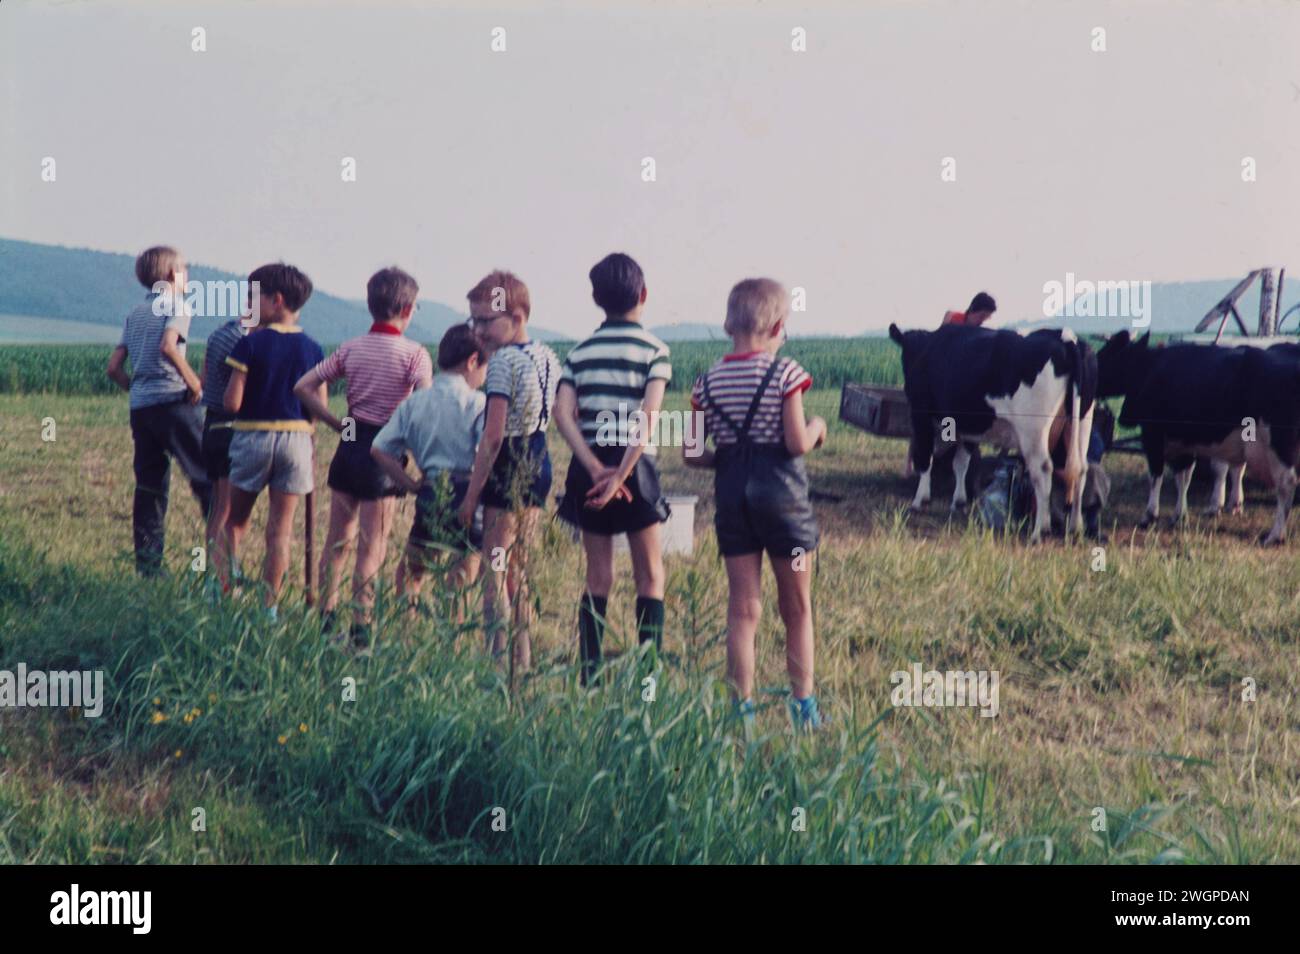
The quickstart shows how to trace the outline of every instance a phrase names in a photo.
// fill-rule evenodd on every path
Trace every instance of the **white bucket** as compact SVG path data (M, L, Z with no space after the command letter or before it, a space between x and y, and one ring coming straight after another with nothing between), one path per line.
M665 555L674 554L692 555L694 546L694 532L695 510L698 499L696 495L665 495L672 513L661 531L661 540L662 550ZM620 534L616 536L614 544L616 552L627 552L629 548L626 535Z

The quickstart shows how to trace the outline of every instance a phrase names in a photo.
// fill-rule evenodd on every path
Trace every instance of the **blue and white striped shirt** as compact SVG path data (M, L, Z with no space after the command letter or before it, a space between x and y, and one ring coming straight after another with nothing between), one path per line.
M132 410L171 402L183 398L188 390L184 380L175 366L160 353L160 346L164 331L169 328L177 329L179 336L177 351L184 360L190 328L190 318L183 306L178 314L171 314L171 302L164 300L155 305L160 296L151 292L127 316L118 345L126 349L131 366L131 376L129 405Z

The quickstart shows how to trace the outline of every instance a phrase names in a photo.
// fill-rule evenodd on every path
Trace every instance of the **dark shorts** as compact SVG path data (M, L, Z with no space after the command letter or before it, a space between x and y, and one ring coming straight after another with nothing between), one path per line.
M463 552L480 549L482 545L482 517L481 508L475 515L474 525L469 530L460 523L457 512L463 501L469 484L469 474L451 476L445 472L426 482L417 495L415 517L408 540L411 546L428 551Z
M329 468L327 484L330 488L347 494L359 500L373 501L386 497L404 496L404 492L391 480L371 455L371 445L381 426L354 419L355 423L354 439L350 441L341 440ZM402 463L407 460L403 454Z
M483 506L511 510L521 507L544 507L552 482L552 469L544 432L539 431L527 436L506 437L485 486L481 499Z
M792 557L812 552L819 544L819 530L809 498L807 473L802 457L791 457L782 445L756 446L749 453L737 447L724 445L717 451L715 481L715 525L720 551L724 557L766 551L774 559Z
M231 465L230 446L234 431L229 425L235 417L209 408L205 417L201 448L208 479L212 482L229 477Z
M559 514L561 518L589 533L609 536L637 532L668 519L669 507L661 492L655 458L642 454L625 485L632 494L631 502L617 499L600 509L585 507L586 496L593 484L585 467L576 459L570 464ZM617 466L623 457L626 448L617 446L595 446L590 449L605 466Z

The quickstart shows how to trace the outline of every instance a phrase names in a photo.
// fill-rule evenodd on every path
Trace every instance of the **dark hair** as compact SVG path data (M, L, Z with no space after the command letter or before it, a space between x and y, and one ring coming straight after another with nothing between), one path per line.
M974 296L967 310L968 313L973 311L978 312L992 312L996 311L996 303L993 297L987 293L982 291Z
M610 315L623 315L631 311L639 304L644 287L644 275L639 265L629 256L623 253L611 253L590 269L589 276L592 286L592 296L597 306Z
M438 348L437 363L439 368L444 371L450 370L459 366L474 354L478 354L480 361L487 360L478 339L468 324L455 324L444 333Z
M278 293L282 295L285 307L292 312L299 312L312 295L313 285L308 276L295 267L282 262L261 266L249 274L249 283L257 282L262 292L270 296Z
M377 321L386 321L399 315L405 308L414 304L418 296L419 286L413 277L401 269L394 266L380 270L371 276L367 284L367 303L370 314Z

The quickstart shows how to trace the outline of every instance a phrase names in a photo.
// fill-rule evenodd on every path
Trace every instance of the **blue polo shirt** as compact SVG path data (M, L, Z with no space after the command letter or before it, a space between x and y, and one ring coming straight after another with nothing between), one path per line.
M226 359L226 364L247 374L242 404L233 426L235 430L311 431L313 426L292 389L298 380L325 358L320 345L295 325L270 324L258 333L241 338Z

